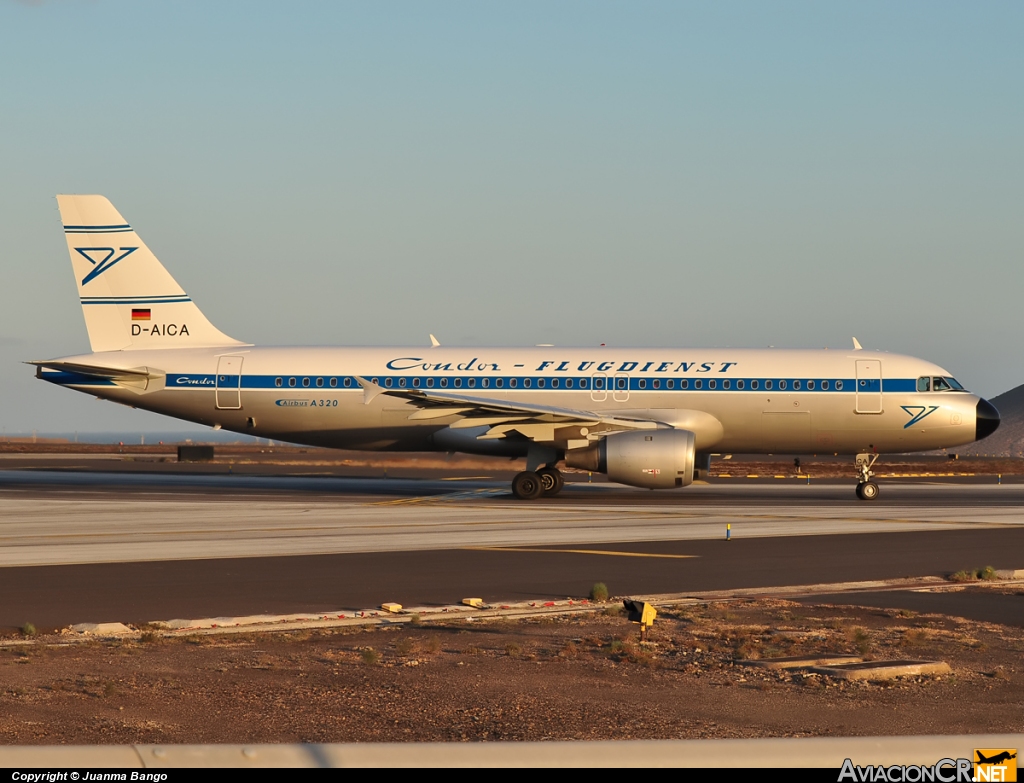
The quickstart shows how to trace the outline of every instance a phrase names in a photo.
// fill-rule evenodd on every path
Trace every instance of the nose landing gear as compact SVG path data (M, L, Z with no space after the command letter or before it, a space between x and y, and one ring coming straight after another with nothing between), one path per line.
M878 458L878 454L864 453L856 455L856 464L859 474L859 482L856 489L856 494L859 499L864 500L873 500L877 498L879 493L879 488L877 484L871 480L874 475L871 469Z

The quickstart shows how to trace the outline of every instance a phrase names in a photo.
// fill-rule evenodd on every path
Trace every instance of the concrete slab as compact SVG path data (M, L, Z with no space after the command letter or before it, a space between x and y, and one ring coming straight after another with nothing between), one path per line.
M117 636L134 633L132 629L122 623L112 622L107 623L81 623L71 626L69 630L72 632L86 635L99 636Z
M816 666L834 666L840 664L851 664L864 662L862 657L838 655L821 655L817 656L798 656L763 659L740 660L739 664L749 666L772 669L791 669L808 668Z
M951 669L947 663L940 661L906 660L891 660L829 665L812 667L810 671L839 679L850 680L888 680L908 676L938 676L951 673Z

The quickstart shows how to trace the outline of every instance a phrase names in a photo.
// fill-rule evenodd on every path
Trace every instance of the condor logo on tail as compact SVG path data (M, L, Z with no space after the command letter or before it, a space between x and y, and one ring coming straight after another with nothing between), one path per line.
M114 256L117 251L113 248L93 247L89 248L74 248L78 253L95 266L82 280L83 286L105 272L129 255L136 251L139 247L120 247L122 253L115 258ZM93 257L90 253L102 255L102 257Z

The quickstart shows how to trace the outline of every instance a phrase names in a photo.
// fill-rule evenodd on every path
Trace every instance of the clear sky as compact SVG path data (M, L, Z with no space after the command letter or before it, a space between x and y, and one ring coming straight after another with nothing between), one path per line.
M427 344L430 331L447 344L846 347L855 334L865 346L920 356L942 364L971 389L992 396L1024 382L1020 303L1024 273L1024 4L1017 2L471 2L114 2L110 0L0 1L0 264L0 425L6 431L168 430L168 420L42 384L22 362L89 350L54 198L56 192L101 193L109 197L215 324L240 340L279 344Z

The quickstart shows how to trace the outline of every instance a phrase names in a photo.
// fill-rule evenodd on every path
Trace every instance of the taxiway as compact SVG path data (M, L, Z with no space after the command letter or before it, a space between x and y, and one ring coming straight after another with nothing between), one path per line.
M615 594L650 594L942 575L967 567L1020 568L1024 542L1024 485L950 483L884 484L884 501L856 502L847 484L696 485L679 492L657 493L602 484L571 483L558 498L532 503L512 501L503 482L467 478L462 481L2 471L0 487L0 625L15 626L27 621L47 627L82 621L145 622L168 618L365 608L392 600L408 605L449 603L471 595L492 601L585 596L593 582L604 580ZM1012 595L1000 616L1022 611Z

